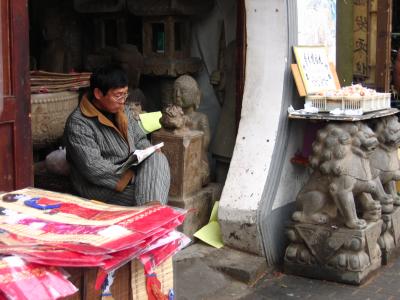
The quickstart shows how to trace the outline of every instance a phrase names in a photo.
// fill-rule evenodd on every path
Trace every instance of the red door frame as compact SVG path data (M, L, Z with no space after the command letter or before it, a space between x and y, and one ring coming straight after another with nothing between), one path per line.
M32 144L31 133L31 120L30 116L31 110L29 84L29 42L28 5L27 0L1 0L0 4L1 14L1 27L3 70L3 91L4 95L3 102L3 111L0 117L0 190L7 191L22 188L33 184Z

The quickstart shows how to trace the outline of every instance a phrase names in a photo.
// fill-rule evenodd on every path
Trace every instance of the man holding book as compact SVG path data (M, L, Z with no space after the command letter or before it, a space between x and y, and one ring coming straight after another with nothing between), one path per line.
M154 200L166 204L170 183L170 172L167 159L160 151L156 151L138 164L137 160L132 158L134 151L146 149L152 146L138 122L124 105L128 95L128 80L126 74L121 68L114 66L106 66L95 71L90 78L90 88L88 93L84 95L79 105L69 117L66 123L64 134L66 143L67 159L71 165L71 179L74 187L82 197L103 201L108 203L128 206L141 205ZM151 148L146 152L153 152Z

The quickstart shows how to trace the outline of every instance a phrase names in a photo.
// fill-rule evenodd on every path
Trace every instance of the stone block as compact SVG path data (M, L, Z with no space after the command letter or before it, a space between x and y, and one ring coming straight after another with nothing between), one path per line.
M195 232L208 223L211 211L212 199L213 194L213 190L207 187L206 187L199 190L199 191L192 195L183 197L184 198L169 197L168 205L169 205L185 209L189 211L186 217L184 222L178 229L192 239Z
M184 222L178 229L184 233L188 236L193 239L193 234L198 230L209 222L212 207L216 200L219 200L221 189L221 185L214 183L212 183L203 188L199 191L192 195L181 198L173 197L169 197L168 205L169 205L185 209L189 211L186 217Z
M181 133L174 133L164 130L160 130L152 134L152 140L153 144L161 142L164 142L164 146L161 151L166 155L170 166L171 174L171 183L169 195L176 198L182 198L193 194L201 189L202 181L200 169L201 169L201 158L203 133L199 131L188 131Z
M382 229L382 220L368 223L367 227L363 229L352 229L328 225L300 224L292 224L288 226L287 233L290 243L286 249L284 260L284 269L286 273L325 280L329 280L339 282L358 285L364 282L372 272L380 267L381 263L381 250L378 244L378 238L380 237Z

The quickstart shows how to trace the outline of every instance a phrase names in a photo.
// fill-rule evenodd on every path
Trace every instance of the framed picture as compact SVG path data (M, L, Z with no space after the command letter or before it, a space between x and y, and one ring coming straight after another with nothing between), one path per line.
M336 90L337 88L333 72L328 59L327 48L324 46L297 46L293 48L300 74L303 81L307 96L308 95L329 90Z

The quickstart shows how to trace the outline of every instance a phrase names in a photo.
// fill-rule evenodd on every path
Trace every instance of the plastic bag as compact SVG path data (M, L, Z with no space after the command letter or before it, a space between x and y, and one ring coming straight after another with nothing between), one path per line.
M46 267L34 264L24 262L21 258L14 256L9 256L1 259L0 262L0 289L6 296L10 300L54 300L71 295L78 291L78 290L66 277L61 271L53 267Z
M49 154L46 157L45 161L46 167L50 172L58 175L69 176L70 172L70 167L68 162L66 159L66 152L65 148L60 148L57 150L53 151Z

